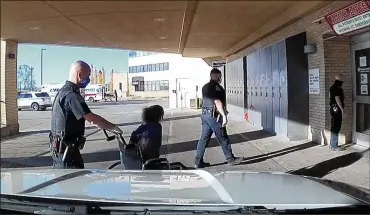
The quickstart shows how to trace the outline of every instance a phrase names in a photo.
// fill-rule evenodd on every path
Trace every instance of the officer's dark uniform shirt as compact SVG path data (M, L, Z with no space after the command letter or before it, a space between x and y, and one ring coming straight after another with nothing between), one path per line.
M91 111L85 102L84 98L81 95L79 90L75 84L71 82L67 81L65 85L61 88L56 97L53 104L52 116L51 131L53 135L60 135L63 130L65 133L65 138L67 139L71 138L72 139L77 138L84 135L85 127L85 119L82 117L86 114L91 113Z
M344 108L344 95L343 90L341 86L341 82L337 81L335 81L333 85L330 88L330 106L335 105L337 104L335 98L337 96L339 96L342 104Z
M205 108L213 108L214 106L214 101L216 100L220 100L225 107L226 103L226 93L224 89L217 81L211 80L209 82L203 86L202 91L203 99L203 103L202 107Z

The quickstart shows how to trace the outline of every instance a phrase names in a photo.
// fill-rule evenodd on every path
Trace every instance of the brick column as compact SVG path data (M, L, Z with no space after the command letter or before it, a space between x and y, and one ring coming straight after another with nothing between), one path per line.
M17 59L10 59L7 54L15 54L15 57L17 57L17 42L11 41L5 41L1 40L1 73L0 80L1 90L0 94L1 112L1 136L5 136L18 133L19 131L18 116L17 101L16 96L17 98L16 70L17 72Z
M339 137L339 144L352 143L352 90L353 90L350 55L350 42L349 37L338 37L324 41L324 49L325 71L325 91L326 95L325 104L325 127L327 140L330 141L330 131L331 121L329 105L330 100L329 97L329 91L331 86L334 82L336 75L341 74L342 78L344 82L342 87L344 91L345 99L344 101L345 105L342 126Z

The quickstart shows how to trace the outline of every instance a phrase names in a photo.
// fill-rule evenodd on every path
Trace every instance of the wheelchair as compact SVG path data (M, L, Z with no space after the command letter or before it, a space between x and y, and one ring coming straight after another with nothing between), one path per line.
M187 168L184 165L179 162L169 163L169 161L165 158L159 158L146 160L145 163L143 160L142 151L140 146L134 145L128 145L122 135L117 133L111 132L114 135L110 136L109 137L107 130L103 130L104 133L107 141L117 140L121 156L121 160L118 160L108 167L109 170L115 168L115 167L120 165L124 165L124 161L122 159L122 154L124 154L126 150L131 150L135 151L137 156L138 156L141 163L141 169L144 170L182 170ZM132 148L135 147L134 149Z

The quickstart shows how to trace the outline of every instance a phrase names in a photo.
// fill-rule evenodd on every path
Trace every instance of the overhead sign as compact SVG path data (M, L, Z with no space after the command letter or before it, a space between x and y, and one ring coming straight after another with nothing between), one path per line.
M326 21L335 33L339 35L345 34L354 31L370 26L370 1L362 0L348 6L335 12L325 16Z
M309 94L319 94L320 92L320 84L319 69L312 69L310 70L309 71Z
M227 63L226 62L225 60L220 60L222 61L212 61L212 68L218 68L223 66Z

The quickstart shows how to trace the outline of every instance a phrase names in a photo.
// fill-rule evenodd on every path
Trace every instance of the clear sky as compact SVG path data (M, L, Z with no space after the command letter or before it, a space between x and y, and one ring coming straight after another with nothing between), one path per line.
M86 62L90 65L92 64L94 68L101 69L103 66L106 73L106 80L109 80L109 73L112 69L116 72L128 72L128 50L93 48L80 47L62 46L27 44L18 44L18 55L17 62L18 66L25 64L31 67L34 67L34 72L37 86L40 86L40 77L41 59L40 55L42 47L46 49L43 53L43 84L56 83L64 83L68 76L70 64L77 60L82 60Z

